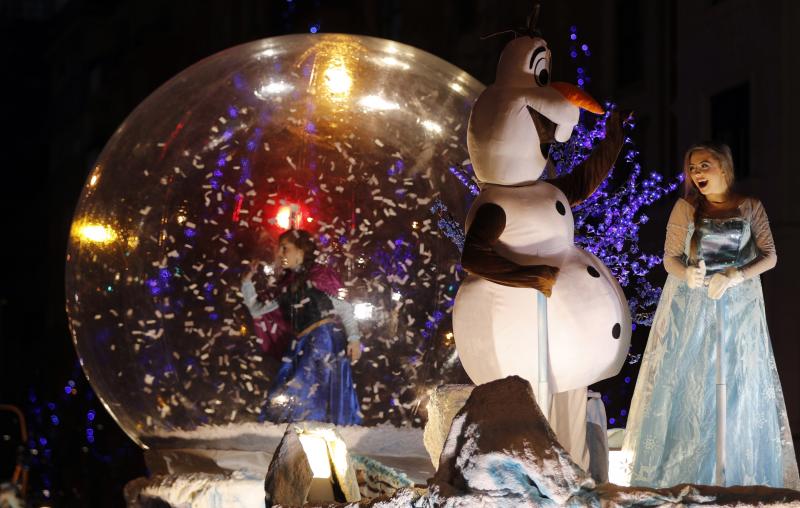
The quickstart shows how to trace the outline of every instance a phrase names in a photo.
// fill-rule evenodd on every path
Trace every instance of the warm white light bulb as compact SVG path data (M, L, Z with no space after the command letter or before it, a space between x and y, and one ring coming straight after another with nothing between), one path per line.
M86 223L77 228L77 234L81 239L92 242L102 244L110 243L116 239L117 235L113 228L107 225Z
M326 86L331 93L339 95L347 94L352 87L353 81L347 69L344 65L332 65L324 71L324 81Z
M331 478L330 460L326 442L324 438L320 436L308 433L300 433L298 437L305 453L314 478Z
M362 302L354 305L354 317L357 319L362 320L371 319L373 312L373 305L370 303L366 303Z

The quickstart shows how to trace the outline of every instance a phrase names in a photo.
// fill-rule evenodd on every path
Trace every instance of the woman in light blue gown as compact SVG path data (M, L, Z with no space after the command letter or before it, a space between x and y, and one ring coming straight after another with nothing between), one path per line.
M766 214L759 200L732 193L733 165L729 147L710 143L689 148L684 161L685 197L677 202L669 218L663 263L668 273L643 358L629 414L623 449L631 486L665 487L682 483L714 484L716 463L716 344L721 339L726 388L725 485L763 485L800 489L798 471L782 391L770 343L759 274L775 266L777 258Z

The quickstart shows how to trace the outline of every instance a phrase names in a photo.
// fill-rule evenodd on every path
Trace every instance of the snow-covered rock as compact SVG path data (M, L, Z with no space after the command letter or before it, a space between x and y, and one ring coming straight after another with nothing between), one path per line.
M345 444L336 431L334 425L317 422L307 422L288 425L283 438L274 453L265 479L266 505L283 505L296 506L306 504L315 482L327 485L329 489L331 478L335 479L345 500L352 502L361 498L354 468ZM332 490L328 499L334 499ZM320 477L319 468L325 471ZM312 445L322 447L314 449Z
M128 483L124 490L127 508L193 508L198 507L221 508L264 508L263 477L255 477L236 472L224 474L197 473L182 475L159 475L148 478L138 478Z
M553 507L560 506L617 508L636 507L714 506L719 507L774 506L800 506L800 491L759 486L720 487L684 484L662 489L625 487L609 483L595 484L588 474L575 464L558 442L535 402L530 384L521 378L513 376L476 387L462 409L454 419L441 456L438 471L429 484L430 493L417 500L388 506L415 506L456 508L477 506L496 507Z
M282 440L275 451L266 476L264 487L266 493L267 505L280 504L302 506L307 500L313 477L313 471L296 432L288 428Z
M427 406L427 413L428 417L423 434L425 448L430 456L433 466L438 467L440 455L455 415L461 410L475 387L474 385L452 384L448 385L440 385L432 391Z
M580 492L593 489L595 485L591 477L576 464L556 440L555 436L537 405L530 384L520 377L513 376L476 387L454 420L441 455L438 470L430 485L435 504L454 506L462 505L459 498L468 503L489 502L501 502L519 506L562 505Z

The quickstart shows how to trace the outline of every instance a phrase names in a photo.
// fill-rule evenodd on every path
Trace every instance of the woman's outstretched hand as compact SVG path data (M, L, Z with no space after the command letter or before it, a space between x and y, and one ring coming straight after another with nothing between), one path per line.
M350 359L353 364L358 361L361 355L361 344L360 340L351 340L353 341L348 341L347 346L347 355Z

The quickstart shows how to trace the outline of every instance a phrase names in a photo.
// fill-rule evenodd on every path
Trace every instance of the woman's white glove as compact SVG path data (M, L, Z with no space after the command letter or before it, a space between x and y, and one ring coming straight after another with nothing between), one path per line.
M703 285L706 272L705 260L701 260L697 266L688 265L685 269L686 282L689 288L695 289Z
M742 273L738 268L730 267L725 270L725 274L730 280L729 287L733 287L739 284L744 281L744 277Z
M715 273L711 278L708 285L708 295L710 299L717 300L722 297L725 292L731 284L731 279L722 273Z
M716 300L722 297L727 289L741 283L744 279L742 274L737 268L729 268L723 273L716 273L711 278L708 285L708 294L709 298Z

